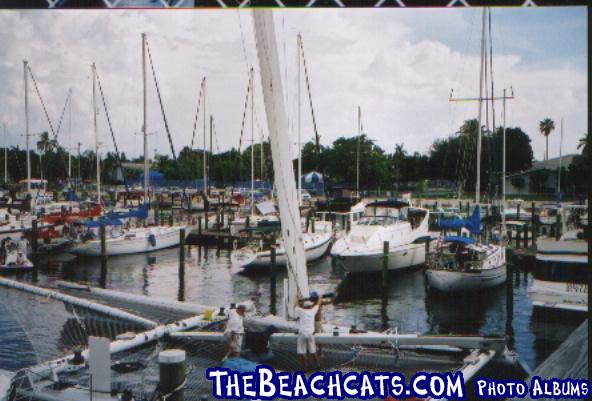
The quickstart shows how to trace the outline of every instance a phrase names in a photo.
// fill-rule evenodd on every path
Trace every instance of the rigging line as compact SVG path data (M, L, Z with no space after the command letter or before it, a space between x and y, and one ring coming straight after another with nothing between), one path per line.
M108 124L109 129L114 145L116 162L121 171L122 176L125 188L126 188L126 193L129 193L129 190L125 174L119 154L119 152L115 136L112 126L107 106L105 97L103 92L100 78L98 72L95 67L95 73L97 80L99 90L101 97L106 119Z
M203 93L204 84L205 84L206 77L204 76L201 82L200 86L200 90L199 94L198 99L196 114L193 127L193 133L192 138L191 145L190 149L193 149L196 132L198 120L200 109L201 101Z
M61 129L62 124L65 113L66 107L67 107L70 100L72 90L71 87L68 91L68 94L62 110L58 125L56 132L56 138L55 138L57 141L57 136L58 136Z
M248 59L246 48L245 39L243 30L242 21L240 14L240 10L238 8L236 9L239 22L239 28L240 30L242 47L246 70L248 75L250 71Z
M248 83L247 92L245 100L245 105L243 113L243 119L242 119L240 135L239 140L239 149L238 147L239 154L241 153L243 136L244 132L245 125L246 119L246 115L248 107L249 97L251 95L252 91L252 83L253 83L251 78L250 76Z
M40 93L36 80L34 76L31 68L29 64L27 64L27 68L31 77L37 94L40 101L46 118L50 127L50 129L54 137L55 140L56 138L57 140L55 131L53 125L49 116L46 108L45 103Z
M181 179L181 173L180 169L169 128L159 87L152 58L148 40L146 38L146 48L151 69L155 86L163 119L171 150L177 176ZM186 199L186 191L184 183L183 186L183 199Z
M300 42L300 49L298 50L302 52L302 58L305 78L308 94L312 117L313 126L315 135L316 149L316 167L319 172L323 175L323 170L320 161L320 140L317 127L312 98L306 60L304 51L303 46L303 39ZM324 191L324 182L323 184L323 193Z

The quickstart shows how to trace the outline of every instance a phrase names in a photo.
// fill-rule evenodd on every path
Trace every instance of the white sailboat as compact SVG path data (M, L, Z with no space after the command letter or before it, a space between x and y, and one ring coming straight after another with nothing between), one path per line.
M423 264L425 260L425 243L421 240L426 240L429 234L428 229L429 213L427 209L410 207L409 202L399 201L382 201L370 203L365 206L364 213L362 217L346 236L336 241L330 253L344 269L347 273L359 273L378 272L383 269L384 259L384 243L389 242L388 270L400 270Z
M457 236L450 236L438 241L435 251L428 256L426 275L430 287L444 292L467 291L477 290L494 287L505 282L507 276L506 265L506 250L503 245L480 243L473 238ZM482 20L481 63L479 82L477 141L476 176L475 204L480 205L480 175L481 143L482 137L481 128L482 106L483 99L484 65L487 58L485 49L486 39L486 23L487 9L483 8ZM479 206L476 207L470 220L455 220L451 227L459 228L464 225L468 225L472 234L479 235L481 230ZM504 96L504 121L505 117L505 94ZM505 145L502 156L505 160ZM504 136L505 134L505 120L504 122ZM494 101L493 92L491 100Z
M109 256L149 252L180 245L180 231L187 227L183 225L175 226L164 226L142 227L127 229L122 229L120 219L102 221L107 227L108 235L106 239L106 251ZM88 231L84 234L84 239L75 244L70 251L74 254L86 256L102 256L101 241L98 234L101 221L86 223ZM144 101L143 114L144 160L144 200L149 199L149 177L147 133L146 60L146 34L142 34L143 64L143 97ZM96 118L96 101L95 97L96 71L93 63L93 97L95 136L98 137ZM97 188L100 199L100 176L97 172ZM186 235L190 234L188 229ZM99 165L97 160L97 170Z

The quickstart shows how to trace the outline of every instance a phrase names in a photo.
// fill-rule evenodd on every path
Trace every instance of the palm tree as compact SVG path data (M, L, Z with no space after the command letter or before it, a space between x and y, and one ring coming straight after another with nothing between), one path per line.
M37 143L37 149L40 153L40 161L41 177L43 180L43 169L42 156L47 152L52 150L57 147L57 141L54 139L50 139L47 131L40 134L40 139Z
M580 137L577 148L578 150L581 149L583 154L587 154L588 148L590 144L589 139L589 135L587 132L581 139Z
M539 123L539 130L544 137L545 135L546 143L546 148L544 160L548 160L548 138L551 133L555 128L554 121L549 118L545 118L544 120Z

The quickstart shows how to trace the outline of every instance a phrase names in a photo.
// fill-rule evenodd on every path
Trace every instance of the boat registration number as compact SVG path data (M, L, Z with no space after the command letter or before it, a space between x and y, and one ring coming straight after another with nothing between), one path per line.
M566 291L569 292L587 293L588 291L588 285L584 283L580 284L572 283L567 283L566 286Z

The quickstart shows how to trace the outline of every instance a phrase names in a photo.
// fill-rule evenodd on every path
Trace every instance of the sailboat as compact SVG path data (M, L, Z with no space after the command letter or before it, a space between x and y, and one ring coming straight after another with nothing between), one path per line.
M108 256L149 252L180 245L180 231L187 227L183 225L175 226L162 226L123 228L122 220L133 217L147 218L147 205L137 211L141 213L145 210L146 217L132 212L107 215L97 221L92 221L84 223L85 230L79 238L77 243L69 251L74 254L86 256L102 256L102 247L99 232L101 225L107 226L106 251ZM146 60L146 34L142 34L143 62L143 89L144 93L143 122L144 150L144 197L145 201L149 199L149 178L147 133ZM96 69L94 63L92 67L93 75L93 98L95 137L98 137L96 118L96 101L95 97L96 77ZM100 200L100 173L97 172L97 182L98 197ZM98 158L98 144L97 147L97 171L99 167ZM187 230L186 235L190 234Z
M484 63L487 58L485 49L486 37L486 23L487 9L484 8L482 18L481 63L481 69L479 77L479 86L477 140L475 207L471 218L440 222L440 227L444 229L459 229L463 227L467 228L474 237L464 236L444 236L439 239L435 251L428 256L426 273L428 282L430 287L444 292L467 291L477 290L494 287L505 282L507 277L506 264L506 251L505 246L491 243L483 243L478 240L481 233L480 214L480 171L481 149L481 120L483 96L483 85L485 78L483 71ZM505 145L503 151L505 160Z

